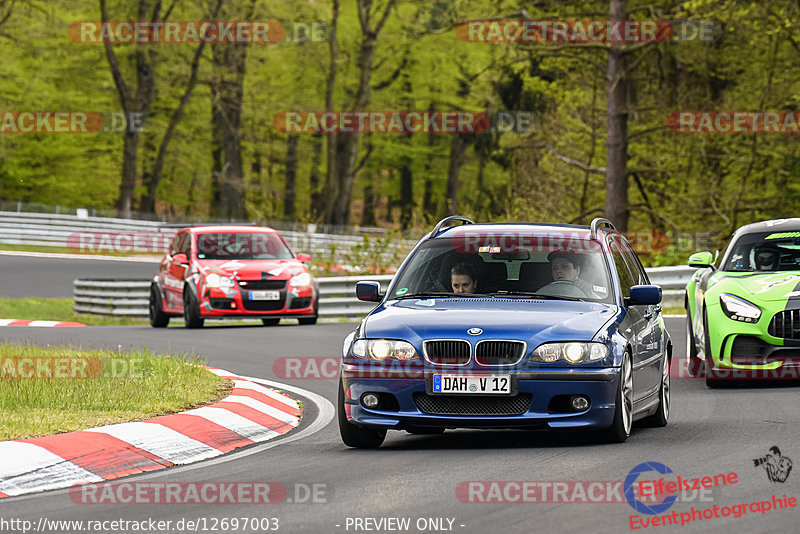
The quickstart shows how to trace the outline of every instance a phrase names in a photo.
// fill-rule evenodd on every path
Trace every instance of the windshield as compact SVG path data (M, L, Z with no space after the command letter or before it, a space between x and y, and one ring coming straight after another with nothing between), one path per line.
M435 296L526 297L556 298L612 303L613 296L606 263L599 242L572 236L510 235L505 234L433 239L423 243L397 276L389 299Z
M762 271L766 272L783 271L800 271L800 232L767 232L742 235L734 244L722 268L726 271Z
M238 259L289 259L294 257L292 252L277 233L252 233L217 232L200 234L196 236L197 259L225 260Z

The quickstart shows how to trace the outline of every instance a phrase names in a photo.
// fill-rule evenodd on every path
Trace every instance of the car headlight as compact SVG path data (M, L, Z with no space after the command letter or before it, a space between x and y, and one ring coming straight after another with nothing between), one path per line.
M567 343L546 343L536 348L532 353L531 360L536 362L551 363L559 360L563 360L573 364L583 363L600 360L604 358L608 355L608 347L602 343L569 342Z
M373 360L384 360L389 358L406 361L420 358L411 344L405 341L382 339L370 339L372 340L359 339L353 345L352 352L356 357Z
M721 308L726 315L733 320L751 323L757 322L761 315L761 309L756 305L742 298L732 294L722 293L720 297Z
M289 284L295 287L300 287L307 286L311 284L311 277L309 273L305 272L297 274L290 279Z
M234 280L226 276L222 276L216 273L210 273L205 277L205 282L208 287L219 288L230 288L234 286Z

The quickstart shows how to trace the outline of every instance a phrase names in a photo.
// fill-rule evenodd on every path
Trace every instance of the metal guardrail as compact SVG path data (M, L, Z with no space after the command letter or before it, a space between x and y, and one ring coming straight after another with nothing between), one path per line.
M150 280L80 279L73 281L74 312L115 316L148 317L148 307ZM329 277L318 278L320 294L319 316L324 317L339 317L360 318L374 308L375 304L357 300L354 295L355 283L361 280L371 280L380 282L384 291L392 279L392 275L365 275L363 276ZM684 288L695 269L688 267L678 266L646 269L652 283L662 287L663 293L662 307L682 307L684 303Z
M114 252L115 234L125 233L147 235L150 239L135 240L127 239L124 246L132 248L123 251L149 252L163 255L180 226L158 222L98 217L80 217L75 215L10 212L0 211L0 244L54 246L74 248L76 252ZM284 230L280 232L295 251L308 253L318 261L327 260L333 263L345 264L365 258L387 264L396 264L410 252L416 241L404 239L391 239L380 247L376 238L365 240L365 236L330 234ZM94 234L92 239L87 239L88 248L81 251L82 235ZM153 250L154 240L160 248Z

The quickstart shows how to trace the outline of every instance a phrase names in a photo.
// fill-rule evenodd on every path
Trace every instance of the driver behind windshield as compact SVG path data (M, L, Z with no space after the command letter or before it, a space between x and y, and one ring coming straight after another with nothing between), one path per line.
M770 247L761 247L754 249L756 269L760 271L772 271L777 269L776 261L778 257L777 250Z
M554 282L570 282L580 289L584 293L588 296L595 296L591 284L580 278L581 270L583 263L581 254L570 253L559 251L549 253L547 258L550 263L552 276Z
M476 293L477 277L474 267L465 263L460 263L453 266L451 270L451 285L454 293Z

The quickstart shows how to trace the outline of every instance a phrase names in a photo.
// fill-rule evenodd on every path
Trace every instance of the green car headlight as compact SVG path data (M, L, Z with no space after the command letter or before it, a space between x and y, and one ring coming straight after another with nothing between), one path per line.
M420 359L414 348L411 344L405 341L384 339L361 339L354 342L352 350L354 356L361 358L381 361L389 358L404 361Z
M536 362L549 363L555 362L561 360L574 364L584 363L604 359L608 354L608 348L605 344L593 342L588 343L582 342L570 342L566 343L546 343L536 348L531 355L531 360Z
M726 316L733 320L751 323L757 322L761 315L762 311L758 306L742 298L732 294L726 293L720 294L720 301L721 307Z

